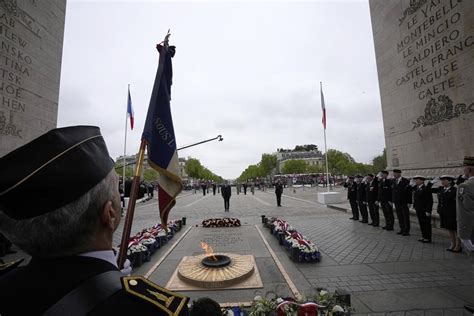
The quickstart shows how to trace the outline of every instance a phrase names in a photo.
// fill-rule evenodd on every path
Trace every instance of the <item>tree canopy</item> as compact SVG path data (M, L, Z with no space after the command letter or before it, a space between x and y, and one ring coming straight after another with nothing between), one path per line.
M223 178L215 174L201 164L201 163L198 159L192 158L188 158L185 165L185 170L188 175L193 178L198 179L212 180L218 182L223 182L224 180Z

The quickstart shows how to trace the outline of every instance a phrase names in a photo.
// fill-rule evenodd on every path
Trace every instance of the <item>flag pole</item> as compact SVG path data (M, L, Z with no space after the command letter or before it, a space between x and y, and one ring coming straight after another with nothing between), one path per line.
M142 138L138 156L138 157L131 189L130 197L124 225L120 247L119 252L118 261L117 261L119 269L122 269L126 258L128 248L128 244L130 236L133 219L140 180L142 171L142 167L144 159L146 146L146 140Z
M324 135L325 153L326 170L326 174L327 190L329 193L330 189L329 173L328 162L327 148L326 135L326 125L323 126L324 130ZM320 86L321 96L322 94L322 82L320 82Z
M130 84L128 84L128 88L127 103L125 119L125 131L124 146L123 165L123 181L122 179L123 191L125 195L125 181L126 171L125 173L126 167L126 153L127 135L127 128L128 110L128 97L130 88Z

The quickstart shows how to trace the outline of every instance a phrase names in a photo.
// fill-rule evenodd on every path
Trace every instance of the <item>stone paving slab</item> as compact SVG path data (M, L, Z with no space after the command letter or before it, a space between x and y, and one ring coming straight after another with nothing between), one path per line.
M358 298L362 300L371 310L376 312L393 311L413 310L417 309L421 310L425 309L444 308L449 308L458 307L463 304L463 301L440 289L433 288L435 289L411 289L392 291L383 291L358 294Z

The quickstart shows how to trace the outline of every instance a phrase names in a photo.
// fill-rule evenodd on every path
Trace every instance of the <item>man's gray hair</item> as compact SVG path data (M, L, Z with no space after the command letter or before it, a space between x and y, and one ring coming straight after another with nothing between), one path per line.
M120 207L120 205L115 205L117 200L118 190L117 178L115 174L115 170L112 170L104 179L82 196L76 200L58 209L43 215L23 220L16 220L9 217L0 210L0 231L6 235L11 241L32 256L43 257L56 257L80 253L88 250L96 232L100 228L99 216L106 202L110 200L114 203L114 208ZM51 198L54 198L54 192L51 192Z

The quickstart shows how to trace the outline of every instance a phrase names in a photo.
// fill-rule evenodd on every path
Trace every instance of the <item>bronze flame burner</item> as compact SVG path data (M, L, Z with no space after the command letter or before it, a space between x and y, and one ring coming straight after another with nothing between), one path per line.
M208 256L202 259L202 263L205 267L214 268L220 268L228 266L231 262L231 258L225 255L215 255L213 256Z

